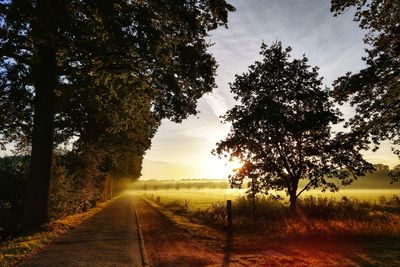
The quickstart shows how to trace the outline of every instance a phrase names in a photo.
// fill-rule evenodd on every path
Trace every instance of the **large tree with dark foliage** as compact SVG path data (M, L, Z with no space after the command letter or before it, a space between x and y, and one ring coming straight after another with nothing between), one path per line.
M53 146L55 142L62 142L78 135L84 144L105 140L116 132L122 135L132 137L127 129L132 129L132 120L126 121L124 116L135 109L124 109L118 117L116 113L104 115L111 110L108 100L121 95L120 90L133 89L125 102L128 106L135 98L140 110L146 104L145 117L152 117L155 126L164 117L179 122L191 114L195 114L197 100L205 93L213 90L216 62L208 52L208 31L226 24L228 12L235 9L223 0L185 0L135 1L122 0L104 1L73 1L54 0L16 1L10 0L0 2L0 68L1 72L0 95L0 132L3 143L14 142L31 144L31 163L27 199L25 205L25 223L27 227L40 225L48 220L48 198ZM146 120L139 114L134 114L140 121L136 136L150 137L152 133L140 128ZM98 124L106 118L113 123L103 128ZM109 94L105 106L102 98ZM99 134L96 129L104 130ZM144 139L133 139L140 142Z
M400 1L386 0L331 0L331 11L337 16L347 10L355 10L355 19L361 28L368 31L364 39L367 54L363 59L366 64L365 68L356 73L348 73L335 81L332 96L340 103L348 101L355 107L356 114L348 123L351 127L354 134L368 143L373 142L376 146L383 140L389 140L396 145L400 145L400 29ZM400 154L399 149L393 149L396 154Z
M231 130L226 139L218 143L215 153L228 156L232 159L238 159L244 163L243 167L230 177L230 181L233 186L241 186L245 178L257 176L266 191L271 190L285 190L290 199L291 210L295 212L298 195L309 189L318 188L335 191L339 189L336 181L340 181L343 186L349 184L355 179L371 168L354 147L351 139L347 139L345 134L338 133L334 136L330 127L340 121L340 114L329 99L329 93L327 89L322 88L322 79L318 77L318 67L309 67L307 58L289 60L291 48L282 49L282 43L278 42L269 47L263 43L260 54L264 57L261 61L250 66L248 72L241 75L236 75L236 80L231 85L231 91L239 104L233 107L224 117L224 121L232 124ZM304 188L299 188L299 182L302 178L308 182Z

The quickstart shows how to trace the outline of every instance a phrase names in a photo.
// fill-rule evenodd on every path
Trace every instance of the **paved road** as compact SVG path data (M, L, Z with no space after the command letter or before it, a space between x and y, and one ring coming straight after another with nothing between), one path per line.
M59 240L50 245L49 247L29 260L19 265L24 267L47 266L54 266L58 267L71 266L77 267L82 266L113 266L117 267L122 266L143 266L140 250L135 214L133 206L133 197L129 195L124 195L116 199L101 211L85 221L76 228L72 230Z

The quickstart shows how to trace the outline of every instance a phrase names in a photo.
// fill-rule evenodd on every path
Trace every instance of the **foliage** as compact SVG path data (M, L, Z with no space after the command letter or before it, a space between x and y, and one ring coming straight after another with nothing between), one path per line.
M52 220L65 217L65 216L85 211L89 208L95 206L96 202L101 200L100 196L103 189L104 174L100 173L96 165L93 169L82 161L82 157L69 152L58 152L53 160L52 173L52 178L50 182L49 205L50 217Z
M400 1L384 0L374 0L370 1L360 0L331 0L331 11L337 16L352 7L356 7L354 20L358 22L361 28L368 31L363 41L367 46L367 54L363 59L366 64L365 68L354 74L349 72L344 76L338 78L334 83L334 89L331 95L340 103L350 101L351 105L355 106L356 114L347 125L351 126L354 135L364 139L368 145L370 139L377 145L383 140L390 140L393 144L400 145L400 139L399 133L400 129L400 25ZM395 153L400 154L399 150L394 149Z
M0 159L0 240L14 234L21 229L21 216L23 208L23 201L26 179L26 170L30 160L25 157L4 157Z
M206 50L210 44L207 43L208 31L227 24L228 12L235 9L223 0L215 1L126 1L116 0L107 2L89 1L70 1L44 7L30 3L24 3L17 1L5 1L0 4L1 25L1 101L3 125L1 129L4 141L21 141L31 135L32 121L32 108L35 86L30 67L34 63L36 50L33 46L32 24L40 23L40 12L50 13L57 9L55 21L57 32L50 36L54 42L57 65L58 84L55 92L57 105L56 125L59 136L57 140L61 141L75 134L80 125L87 123L103 123L101 116L115 122L113 128L117 129L123 126L126 117L120 115L125 112L139 120L151 110L158 119L167 118L179 121L196 112L196 100L214 87L215 60Z
M389 173L390 178L391 176L392 182L390 183L398 182L400 179L400 165L395 166Z
M291 48L282 49L282 43L278 42L269 47L263 43L260 54L264 57L262 61L250 66L248 72L241 75L236 75L235 82L231 86L231 91L239 103L225 114L224 121L232 124L231 130L226 139L218 143L214 153L238 159L244 163L243 167L236 172L230 179L232 186L241 187L245 178L256 176L266 192L271 189L278 190L285 190L290 197L291 207L295 210L297 197L304 191L313 188L335 191L339 189L335 179L340 181L342 185L347 185L372 168L362 157L355 147L357 143L345 134L341 133L332 134L331 125L340 122L340 114L329 99L329 91L322 88L322 79L318 77L318 67L311 68L307 63L308 59L304 56L300 59L289 60ZM301 179L307 180L307 185L300 191L298 187Z
M150 109L158 119L167 118L179 121L196 112L196 101L200 96L214 87L215 60L206 51L208 45L205 39L208 35L207 31L227 24L227 12L235 9L223 1L116 1L103 2L89 1L70 1L59 6L58 35L54 36L56 44L57 76L59 80L56 91L57 110L56 123L59 142L75 135L89 134L89 130L96 133L96 129L113 135L122 129L128 132L124 135L142 131L154 124ZM32 125L32 104L35 86L30 78L34 52L32 45L31 24L40 18L35 16L36 5L26 5L16 1L9 1L1 3L2 77L1 89L4 126L1 130L5 141L21 141L30 136ZM46 11L50 12L54 6L48 6ZM135 137L136 142L141 142L141 138ZM128 123L133 125L126 129ZM86 128L85 134L81 129Z
M49 203L49 214L52 221L77 213L83 212L97 205L98 201L103 201L108 199L112 196L104 184L106 180L112 180L112 190L114 195L120 193L125 187L124 181L123 177L113 177L103 178L107 174L100 172L98 165L93 169L82 160L85 158L90 162L94 162L87 156L83 157L72 152L57 150L53 159L52 172L52 177L50 182ZM29 156L22 157L13 156L0 158L0 240L10 236L14 236L21 231L22 222L23 206L25 195L27 176L29 164Z

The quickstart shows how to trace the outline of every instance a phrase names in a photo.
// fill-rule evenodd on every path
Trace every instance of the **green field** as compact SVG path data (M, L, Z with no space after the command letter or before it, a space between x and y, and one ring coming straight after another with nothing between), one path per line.
M201 209L206 208L217 202L225 201L229 199L234 201L237 197L245 195L245 190L231 189L182 189L178 190L174 189L165 189L155 190L149 189L151 190L129 190L130 193L138 195L151 195L155 198L159 197L162 203L166 203L174 201L178 201L182 202L186 200L190 201L189 208L192 209ZM400 196L400 189L344 189L336 193L328 192L323 192L316 190L312 190L305 192L302 197L311 195L337 199L341 199L342 197L353 198L357 199L361 201L378 202L380 197L390 197L394 195ZM285 196L283 192L279 193L283 197Z

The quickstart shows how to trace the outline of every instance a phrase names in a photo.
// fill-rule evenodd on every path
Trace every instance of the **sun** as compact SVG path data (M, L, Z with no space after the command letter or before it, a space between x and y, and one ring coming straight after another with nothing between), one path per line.
M229 161L231 160L221 159L217 159L213 161L212 162L210 168L210 176L214 178L225 179L229 177L229 175L230 175L234 174L235 170L241 168L243 164L241 161L237 160Z

